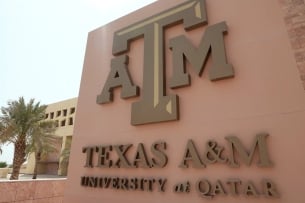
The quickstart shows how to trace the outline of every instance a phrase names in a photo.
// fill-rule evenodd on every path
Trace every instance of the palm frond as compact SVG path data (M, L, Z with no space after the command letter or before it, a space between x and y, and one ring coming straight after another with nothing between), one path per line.
M36 153L40 153L43 155L48 153L57 151L56 145L57 145L59 137L55 136L55 129L56 131L55 122L53 121L43 121L38 123L37 123L35 127L33 128L31 132L31 136L29 137L26 152L27 154L35 152Z

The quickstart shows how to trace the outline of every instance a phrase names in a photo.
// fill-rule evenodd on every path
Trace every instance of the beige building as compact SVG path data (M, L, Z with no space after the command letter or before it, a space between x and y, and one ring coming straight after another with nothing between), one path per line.
M48 153L47 157L43 157L41 161L39 161L38 166L38 173L41 174L67 175L67 163L63 162L61 156L62 152L66 149L70 149L72 139L74 123L75 116L76 112L77 98L70 99L51 104L47 106L45 118L47 120L53 120L56 122L57 128L55 133L58 137L57 151L49 154ZM27 164L26 173L33 174L34 166L34 156L30 156Z

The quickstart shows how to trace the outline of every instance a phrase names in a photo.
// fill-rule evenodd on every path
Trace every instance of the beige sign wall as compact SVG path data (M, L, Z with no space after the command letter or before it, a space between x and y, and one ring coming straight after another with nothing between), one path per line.
M131 41L129 49L125 54L129 57L128 71L133 82L140 90L140 96L127 99L120 99L122 88L113 88L113 102L105 104L96 104L97 96L100 95L110 72L111 60L117 57L112 54L113 38L115 32L136 23L187 2L182 0L161 0L89 33L77 111L67 185L64 202L203 202L208 200L215 203L222 202L305 202L305 196L303 190L305 162L302 157L305 131L305 93L301 83L284 21L284 14L277 0L258 0L254 1L234 0L206 0L207 24L187 31L180 22L164 30L165 95L179 95L179 120L151 124L131 125L132 103L139 102L147 92L143 88L144 39L140 37ZM173 74L173 52L170 48L170 40L182 34L197 48L207 29L223 21L227 24L227 34L223 36L228 64L232 64L235 74L233 78L211 81L208 74L215 61L210 56L204 67L202 75L198 76L190 63L186 61L186 70L191 76L191 85L171 90L169 82ZM114 78L121 78L118 73ZM189 1L197 3L202 1Z

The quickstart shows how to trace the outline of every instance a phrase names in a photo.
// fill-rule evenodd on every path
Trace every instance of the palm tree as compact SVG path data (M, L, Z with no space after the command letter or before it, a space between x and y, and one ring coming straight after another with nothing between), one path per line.
M65 148L61 153L61 165L60 163L61 171L61 175L67 175L67 173L69 162L70 153L71 149L70 147L71 145L70 146Z
M48 154L49 152L53 152L57 151L56 144L59 142L58 137L55 136L54 133L56 129L56 125L54 121L43 121L36 124L36 126L31 130L33 130L30 137L29 136L29 141L26 150L27 154L33 153L35 158L34 167L34 171L32 179L36 179L37 177L38 162L40 161L43 156Z
M21 165L25 162L26 158L26 150L27 140L31 135L31 133L37 124L39 122L44 119L46 106L39 103L39 102L35 103L34 99L31 99L26 105L24 98L20 97L17 101L9 101L7 107L1 107L0 126L0 139L2 143L8 142L14 144L14 148L13 169L10 179L15 180L19 178L19 174Z
M3 152L2 148L1 148L3 144L1 137L0 138L0 147L1 145L0 150L0 154L4 153ZM1 121L0 124L0 131L1 133L4 127Z
M66 148L62 151L61 155L62 159L62 162L66 163L67 165L69 162L70 153L71 149L70 148Z

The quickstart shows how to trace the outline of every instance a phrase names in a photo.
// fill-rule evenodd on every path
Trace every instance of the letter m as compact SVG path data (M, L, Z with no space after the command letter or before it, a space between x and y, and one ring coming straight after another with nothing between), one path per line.
M252 162L256 149L257 149L259 161L257 164L260 167L269 167L273 166L272 162L270 160L268 153L266 139L268 135L269 134L262 133L264 134L260 134L256 135L254 142L251 147L249 151L247 151L238 138L234 136L230 136L226 137L226 140L229 141L230 145L230 149L231 149L228 161L228 164L232 167L239 167L239 163L237 163L235 159L234 152L238 153L240 158L246 165L250 166Z
M185 66L185 59L187 59L195 70L196 74L201 75L203 71L204 67L209 55L212 55L213 64L209 71L209 78L213 81L233 77L234 73L232 65L227 63L223 36L227 31L227 26L225 22L222 22L208 27L205 32L201 40L200 44L198 48L194 47L187 39L186 37L182 35L174 38L170 40L170 47L173 53L173 75L170 81L171 88L176 88L185 86L190 84L190 77L188 73L186 73Z

